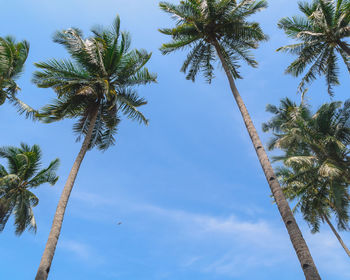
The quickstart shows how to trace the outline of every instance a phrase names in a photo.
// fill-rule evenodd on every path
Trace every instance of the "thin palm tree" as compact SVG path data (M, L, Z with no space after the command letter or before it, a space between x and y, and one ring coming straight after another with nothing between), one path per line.
M37 206L39 202L38 198L31 190L37 188L46 183L53 185L57 182L58 178L56 173L59 163L58 159L53 160L46 168L41 169L42 164L41 162L42 152L38 145L29 146L22 143L19 148L15 147L4 147L0 148L0 157L8 160L8 170L0 163L0 232L3 231L10 216L14 215L15 233L20 236L26 229L32 231L36 232L37 228L36 222L34 217L33 208Z
M310 227L313 233L319 232L321 222L326 222L329 226L350 258L350 252L331 222L331 213L336 217L339 230L349 230L349 211L350 201L349 197L350 171L349 155L350 151L350 102L334 102L322 105L320 109L313 115L303 101L299 106L287 98L282 100L279 107L269 105L267 109L276 116L262 128L266 131L273 131L274 135L269 147L271 149L280 148L285 154L274 158L283 162L284 166L279 168L277 174L283 187L286 197L291 200L297 200L294 210L300 210Z
M0 106L7 100L13 104L21 114L25 113L27 117L34 117L36 111L16 97L17 94L20 89L16 82L16 81L20 76L23 70L24 65L27 59L29 51L29 43L25 40L17 43L13 37L8 36L4 38L0 37Z
M280 20L278 24L279 28L283 29L289 38L296 39L299 43L289 45L279 48L277 51L287 52L298 56L296 60L292 62L286 70L287 73L297 77L303 74L306 68L308 68L299 85L299 90L303 90L305 86L315 80L319 76L324 76L328 87L328 93L333 96L333 87L339 84L339 67L338 62L340 56L350 73L350 46L347 40L350 36L350 0L314 0L310 3L306 2L299 2L299 9L303 14L303 16L295 16L291 18L287 17Z
M135 86L148 84L156 81L156 75L151 73L144 67L152 55L144 50L130 50L130 38L128 33L120 31L120 20L117 16L111 28L107 29L100 27L92 29L93 36L84 39L81 31L77 29L70 29L55 33L54 41L64 46L73 60L53 60L35 65L42 70L34 74L34 83L43 88L52 88L56 93L58 97L54 104L49 105L42 109L39 117L48 122L58 121L67 118L78 119L73 129L80 137L85 136L82 146L70 172L58 204L49 236L35 280L47 279L60 233L66 208L77 174L86 152L96 146L102 150L108 149L115 141L114 136L117 130L117 126L120 121L118 113L122 113L129 118L144 124L149 123L145 117L138 108L148 102L138 96Z
M187 79L194 81L198 73L202 71L208 82L212 81L214 68L212 64L218 57L226 74L234 97L236 101L255 149L269 185L274 196L278 207L305 275L308 280L320 278L306 243L275 175L261 141L235 84L235 79L241 78L238 71L240 59L256 68L257 64L249 50L258 48L259 42L267 40L267 36L263 32L258 23L246 21L248 17L267 7L267 1L259 1L243 0L239 2L234 0L186 0L177 5L164 2L160 2L160 8L171 15L176 21L176 26L172 28L164 28L159 31L172 37L172 41L162 45L161 50L164 55L169 53L187 48L191 49L180 71L187 73Z

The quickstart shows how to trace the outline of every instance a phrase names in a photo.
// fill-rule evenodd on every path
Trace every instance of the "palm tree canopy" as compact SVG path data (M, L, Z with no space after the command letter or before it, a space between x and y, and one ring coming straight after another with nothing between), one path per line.
M135 86L156 82L156 75L149 72L145 65L152 55L144 50L130 50L130 35L126 32L120 32L120 20L117 16L112 27L108 29L97 27L92 29L93 36L84 39L82 33L79 29L73 28L58 32L54 36L54 42L63 45L70 55L72 59L58 60L52 59L47 62L35 63L41 70L34 73L33 81L38 87L47 88L53 88L58 97L53 104L44 107L39 115L46 122L57 121L66 118L79 118L73 130L81 136L87 133L92 113L95 109L98 110L98 116L90 145L90 149L96 145L103 151L115 142L114 136L119 122L119 111L129 118L147 124L147 120L137 108L147 103L144 99L138 96Z
M23 70L29 51L29 43L25 40L17 43L15 39L11 36L3 37L5 38L0 37L0 106L7 100L13 104L17 109L20 114L24 114L28 117L34 118L36 111L32 108L17 98L16 95L20 89L16 82Z
M301 147L313 152L320 158L331 158L339 164L344 161L344 165L349 164L348 159L350 143L350 100L343 102L333 102L324 104L312 115L307 105L303 101L299 106L287 98L282 100L279 107L268 105L267 110L275 115L270 122L263 125L263 130L268 131L270 130L274 132L275 137L269 146L270 149L279 148L285 150L291 150L295 151Z
M58 178L56 173L59 163L59 159L53 160L48 167L41 169L41 164L42 152L38 145L29 146L22 143L20 147L4 147L0 148L0 157L6 159L8 163L7 169L0 163L0 231L2 231L12 213L15 218L15 234L21 235L25 229L36 231L37 228L32 208L38 205L39 199L29 190L38 187L46 183L53 185L57 182Z
M321 222L325 222L325 217L330 218L333 213L336 218L339 230L349 230L349 223L350 219L349 212L350 201L348 195L348 184L343 181L319 175L320 165L316 160L313 164L308 163L304 153L300 156L294 155L293 157L287 156L288 159L284 161L284 167L279 167L276 173L283 187L283 191L288 199L297 201L293 211L300 211L310 227L313 233L319 232ZM308 159L313 159L310 155Z
M8 36L0 39L0 80L1 100L2 104L5 100L7 94L15 94L19 88L15 81L19 77L22 72L25 62L28 56L29 50L29 43L26 41L16 43L16 41L13 37Z
M319 231L320 221L324 221L324 217L329 217L332 212L336 215L339 229L348 229L350 200L349 200L350 168L350 100L344 103L334 102L322 105L314 115L303 101L299 106L287 98L282 100L279 107L269 105L267 110L275 115L270 122L266 123L263 128L266 132L270 130L274 132L274 137L269 145L270 149L280 148L285 154L274 159L283 161L284 166L280 167L277 172L287 198L292 200L297 199L296 209L300 209L313 232Z
M288 52L298 56L296 60L292 62L285 72L297 77L302 75L308 66L309 68L299 84L299 90L303 90L305 86L313 81L319 76L325 76L329 94L332 95L334 86L339 84L339 67L338 62L340 57L350 72L350 45L345 41L350 35L350 0L314 0L310 3L306 2L299 2L299 10L304 14L301 16L287 17L280 20L278 26L285 31L288 37L301 41L298 43L285 46L278 49L277 51Z
M172 41L162 45L161 50L163 54L167 54L177 50L181 50L185 48L191 48L181 69L182 72L187 73L187 79L194 81L197 75L201 70L209 84L214 77L213 70L214 72L213 62L217 59L214 46L218 44L231 73L234 78L241 78L238 68L240 67L239 61L243 60L250 66L256 67L257 63L254 59L250 52L251 49L256 49L261 41L267 40L267 36L263 32L258 23L246 21L248 17L267 7L267 2L263 1L241 0L240 2L235 0L185 0L176 5L165 2L160 2L160 8L166 12L172 15L177 25L173 28L166 28L160 29L161 33L171 36Z

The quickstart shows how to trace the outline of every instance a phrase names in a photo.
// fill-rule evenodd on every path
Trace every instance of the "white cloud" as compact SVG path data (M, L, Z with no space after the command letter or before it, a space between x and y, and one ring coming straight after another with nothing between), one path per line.
M272 267L275 265L280 265L283 263L279 257L275 256L267 256L267 254L254 254L254 255L247 253L238 253L232 250L222 257L202 269L203 271L208 273L212 273L234 277L238 277L241 275L247 274L247 271L256 270L263 267Z
M315 234L308 233L305 237L307 239L315 259L316 264L322 272L326 272L334 276L341 276L345 278L350 279L350 272L349 267L350 263L348 258L345 252L339 243L336 238L330 230L323 230L322 232ZM349 233L345 233L340 232L346 244L350 245L350 239L347 237Z
M102 206L111 206L115 204L115 200L96 194L89 192L76 191L72 193L72 198L75 200L79 201L79 202L87 204L93 207Z
M108 210L109 208L120 211L127 211L130 219L131 215L135 218L134 225L155 228L159 230L166 230L171 226L174 231L164 237L171 244L178 242L185 244L192 244L191 252L183 252L179 259L179 267L200 271L205 273L236 277L246 274L251 270L257 270L276 266L299 270L299 265L286 231L282 223L275 223L261 219L257 219L253 216L249 219L241 219L238 215L219 216L197 213L174 209L163 208L155 205L136 202L129 198L119 197L115 200L111 197L106 198L97 194L77 192L73 197L79 202L89 205L95 209L99 207L103 208L105 213L114 212ZM302 230L321 273L343 279L350 276L348 259L330 230L325 227L320 234L311 235L308 228L304 226ZM77 255L89 255L89 248L73 243L69 246L71 251L75 251ZM345 242L350 244L350 240L345 238ZM143 218L140 225L138 217ZM217 254L211 254L214 249Z
M86 260L90 259L92 255L92 251L89 245L77 241L71 240L63 240L61 241L60 242L60 248L70 252L80 259L85 260Z
M238 277L252 270L277 266L284 267L289 267L292 269L300 269L296 256L289 239L287 233L282 224L276 225L270 222L263 220L258 220L244 221L233 215L228 217L218 217L209 215L197 214L179 210L172 210L150 205L138 205L138 211L147 212L159 217L168 223L176 223L179 230L185 232L187 238L192 238L192 242L199 242L205 252L208 242L214 247L221 247L222 256L216 259L212 256L208 255L202 255L186 256L182 266L187 267L192 267L203 272L224 275L232 277ZM330 275L336 277L350 277L349 265L348 260L337 241L329 229L323 229L322 233L311 235L308 228L302 229L309 245L315 261L319 268L321 274Z
M189 267L196 263L203 258L200 256L192 256L188 258L183 262L182 266L185 267Z
M58 246L60 250L61 249L71 253L68 255L80 261L89 264L87 265L99 266L104 263L105 263L105 258L100 254L96 252L95 248L89 244L71 239L61 239Z
M234 238L235 240L239 239L262 247L266 247L267 242L274 240L274 247L279 246L282 242L286 241L280 230L263 220L251 221L243 221L233 215L226 217L221 217L192 213L184 211L167 209L151 205L140 205L135 208L141 211L147 211L153 215L162 216L168 220L170 219L181 225L181 227L186 227L189 234L197 234L199 232L204 235L209 234L216 234L221 236L221 238Z

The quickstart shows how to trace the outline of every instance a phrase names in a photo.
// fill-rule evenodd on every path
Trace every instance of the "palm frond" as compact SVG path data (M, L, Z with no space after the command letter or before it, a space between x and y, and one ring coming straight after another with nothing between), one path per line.
M117 98L117 102L120 110L129 118L137 121L140 123L148 124L148 120L146 118L137 108L141 106L147 104L147 103L143 98L139 98L136 93L136 92L127 88L119 88L118 91Z

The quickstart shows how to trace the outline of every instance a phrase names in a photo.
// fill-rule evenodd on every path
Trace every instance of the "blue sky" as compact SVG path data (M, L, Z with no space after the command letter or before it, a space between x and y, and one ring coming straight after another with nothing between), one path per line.
M62 47L53 43L51 39L54 31L71 27L80 27L88 36L90 27L96 24L110 25L117 13L121 16L122 28L131 32L134 48L144 48L154 53L148 66L151 71L158 73L158 84L139 88L139 93L150 102L143 110L151 122L147 128L124 119L120 126L116 145L104 153L95 150L88 153L81 168L68 207L61 235L49 279L81 280L100 279L145 280L230 279L289 280L304 279L276 206L271 203L270 192L222 70L218 67L215 81L209 86L200 78L194 85L179 72L184 53L163 57L157 49L167 38L157 32L157 28L168 26L172 23L168 16L158 10L158 1L152 0L63 0L59 1L33 0L13 0L2 3L1 28L0 37L8 34L30 41L31 48L25 71L19 82L22 89L19 97L34 107L40 107L56 96L51 90L38 89L30 81L34 68L33 63L51 58L63 58L67 55ZM74 159L80 148L72 131L73 122L68 120L50 125L32 122L18 115L12 106L6 103L0 110L1 145L17 145L21 142L42 145L45 164L57 157L61 158L60 179L54 187L43 186L35 191L40 199L39 206L35 208L38 230L38 234L24 233L20 238L14 235L11 219L0 237L1 243L0 258L1 262L0 279L19 280L34 278L47 238L58 199ZM282 16L291 16L298 13L296 1L280 0L269 0L269 9L256 16L271 39L255 52L260 65L258 69L242 67L243 80L238 80L237 84L264 142L270 137L261 132L261 124L271 116L264 111L267 103L277 104L285 95L297 101L301 98L296 94L298 79L282 74L292 57L274 52L276 48L290 42L275 25ZM327 227L322 227L319 234L311 235L305 222L298 216L298 220L323 279L332 280L350 279L349 260ZM308 100L315 107L330 100L326 93L324 81L320 80L309 89ZM342 86L336 88L336 100L348 99L349 77L343 67L341 73ZM350 244L350 233L341 233L346 243Z

